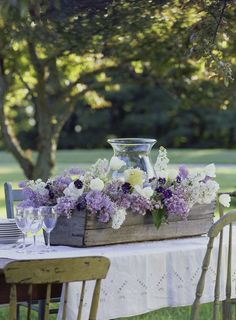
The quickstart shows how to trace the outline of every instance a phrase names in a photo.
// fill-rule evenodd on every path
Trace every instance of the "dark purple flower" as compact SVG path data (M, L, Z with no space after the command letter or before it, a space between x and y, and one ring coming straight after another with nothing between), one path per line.
M121 186L121 188L123 192L124 194L125 192L125 194L130 192L132 187L130 183L126 182Z
M179 175L176 177L176 182L179 183L180 183L182 179L181 178Z
M83 197L80 197L76 205L76 207L78 211L82 211L82 210L86 209L87 203L85 197L81 196Z
M54 199L55 195L53 191L49 190L49 197L50 199Z
M172 191L169 189L167 189L163 192L164 198L170 198L172 195Z
M165 184L166 183L166 179L164 178L159 178L158 181L160 184Z
M164 189L162 186L157 187L155 190L157 191L155 192L162 193L163 193Z
M78 179L74 181L74 184L77 189L82 189L83 187L83 182L79 179Z

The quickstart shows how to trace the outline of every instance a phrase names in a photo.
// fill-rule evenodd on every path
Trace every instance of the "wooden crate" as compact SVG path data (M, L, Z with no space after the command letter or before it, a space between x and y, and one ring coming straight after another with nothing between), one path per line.
M210 203L212 204L195 205L192 209L186 222L177 217L171 217L168 223L162 223L158 231L152 221L151 213L144 216L131 214L127 215L126 220L119 230L113 230L110 223L99 223L96 218L85 211L74 211L72 217L69 219L65 217L59 217L56 227L51 233L50 241L52 245L65 245L79 247L86 247L113 244L121 243L136 242L152 240L159 240L183 237L200 235L208 232L209 229L213 222L213 218L215 207L215 202Z

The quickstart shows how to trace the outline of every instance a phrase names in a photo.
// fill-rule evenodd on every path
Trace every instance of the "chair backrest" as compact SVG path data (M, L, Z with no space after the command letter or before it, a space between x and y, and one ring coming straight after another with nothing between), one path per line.
M14 202L24 200L24 197L21 189L13 189L11 184L7 182L5 182L4 185L5 197L5 201L7 216L7 218L14 218Z
M226 299L223 306L223 319L228 320L232 319L231 301L231 283L232 279L231 268L232 246L232 225L236 220L236 210L231 210L220 218L218 221L213 224L208 233L209 239L205 256L203 260L202 266L202 270L200 278L197 287L196 292L196 296L193 305L192 304L191 320L197 320L199 317L200 300L204 289L206 272L207 272L210 262L211 255L215 238L219 235L220 236L219 241L217 262L216 273L215 288L214 292L213 315L212 319L216 320L218 318L220 302L220 281L222 262L223 233L224 226L229 226L229 230L227 246L228 246L227 267L226 286L225 291L226 295Z
M51 285L54 283L65 283L65 291L63 305L63 315L62 319L66 320L66 308L68 288L68 282L82 281L82 285L77 320L82 320L81 316L85 289L85 284L87 280L96 280L90 310L89 320L95 320L98 306L100 290L101 280L106 277L110 265L110 261L108 258L99 256L91 256L89 257L70 258L39 260L29 260L13 261L5 266L4 271L6 282L11 285L10 294L10 315L9 320L16 319L16 311L17 301L16 284L29 284L29 298L28 303L31 304L32 298L32 284L47 284L46 301L45 314L44 319L47 320L49 316L49 304L51 292ZM30 313L29 311L27 319L30 319Z

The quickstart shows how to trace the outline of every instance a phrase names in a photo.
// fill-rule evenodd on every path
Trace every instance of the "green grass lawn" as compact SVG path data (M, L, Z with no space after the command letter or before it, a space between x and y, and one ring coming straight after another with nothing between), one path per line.
M213 150L195 150L191 149L185 150L177 150L173 149L167 151L172 165L185 163L190 165L214 163L217 165L217 180L219 183L222 191L231 191L236 189L236 151L232 150L215 149ZM112 151L109 149L105 150L82 150L58 151L57 156L57 165L55 169L55 174L59 174L63 169L75 166L85 168L95 161L99 158L110 158L112 155ZM6 181L12 182L14 186L17 186L17 182L24 179L24 177L21 170L11 155L2 151L0 153L0 216L5 216L5 208L3 187L3 183ZM189 307L183 307L179 308L167 308L144 315L127 318L122 318L122 320L185 320L189 319L190 309ZM210 317L210 309L209 305L204 305L201 312L199 320L208 320ZM4 320L8 318L5 307L4 309L0 309L0 320ZM157 150L152 152L152 160L155 161L157 154ZM236 199L232 203L234 208L236 206ZM25 319L25 315L23 315L21 320ZM53 317L49 319L56 319ZM36 317L31 319L37 319Z

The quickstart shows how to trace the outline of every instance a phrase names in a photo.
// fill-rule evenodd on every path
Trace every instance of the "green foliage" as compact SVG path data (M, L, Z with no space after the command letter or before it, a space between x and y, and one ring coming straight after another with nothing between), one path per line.
M165 211L166 210L160 209L156 209L158 210L153 210L152 213L153 222L157 229L159 228L164 219L166 214Z

